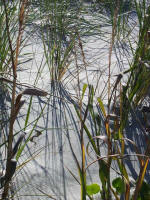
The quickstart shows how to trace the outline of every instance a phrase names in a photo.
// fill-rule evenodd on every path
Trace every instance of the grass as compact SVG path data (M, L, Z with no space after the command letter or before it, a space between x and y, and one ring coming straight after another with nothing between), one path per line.
M1 178L1 199L22 199L27 197L42 199L46 198L53 199L101 199L105 200L112 199L118 200L122 198L126 200L149 199L150 188L149 181L146 176L149 162L149 138L147 133L149 129L149 123L148 119L149 109L148 101L149 97L149 62L150 56L149 51L150 11L149 2L145 0L140 1L115 1L111 0L105 1L97 0L88 4L82 1L70 1L48 0L40 1L16 0L8 4L3 0L0 6L0 39L0 64L1 82L5 87L11 98L9 103L4 94L2 110L6 106L6 112L1 114L1 169L6 171ZM97 40L98 46L93 46L89 53L88 45L92 40ZM38 50L34 49L33 52L26 52L26 47L35 45ZM77 192L71 193L70 183L78 186ZM32 79L32 84L24 83L20 77ZM113 75L117 64L120 70L118 74ZM32 168L36 172L36 176L31 172ZM133 168L136 164L136 176ZM131 175L135 180L131 183ZM129 117L133 121L130 125ZM27 73L23 69L25 65ZM21 62L22 57L26 60ZM144 115L139 117L138 113ZM135 40L135 33L138 35ZM27 59L30 54L31 59Z

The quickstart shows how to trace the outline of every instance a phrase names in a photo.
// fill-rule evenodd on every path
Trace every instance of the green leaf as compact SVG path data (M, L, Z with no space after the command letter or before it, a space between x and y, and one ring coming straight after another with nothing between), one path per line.
M98 184L94 183L95 184L87 185L86 188L87 194L90 196L98 193L99 191L100 193L100 186Z
M83 85L82 94L82 98L81 99L83 100L84 95L88 85L86 84Z
M102 185L106 193L107 188L106 187L106 183L109 177L108 178L109 174L109 171L108 166L105 162L104 160L100 160L99 163L100 164L99 167L99 174Z
M101 109L103 113L104 117L106 117L106 113L103 102L102 101L98 96L97 100Z
M140 196L142 200L149 200L150 198L150 185L144 181L141 188L140 192Z
M119 194L120 194L124 193L125 189L124 180L123 182L122 178L119 177L117 178L112 181L112 185L116 190Z
M30 98L30 102L28 108L26 117L25 122L25 123L24 127L26 128L28 123L30 114L31 113L32 99L32 95ZM24 130L25 130L26 129L24 129Z

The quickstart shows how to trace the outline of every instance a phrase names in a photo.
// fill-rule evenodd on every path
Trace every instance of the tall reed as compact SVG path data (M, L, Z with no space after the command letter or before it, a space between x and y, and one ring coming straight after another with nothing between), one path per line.
M17 111L15 105L16 88L17 72L17 68L18 62L19 50L21 43L22 35L24 28L24 21L26 16L26 12L25 12L27 5L28 1L27 0L20 2L20 10L18 18L19 21L18 34L16 42L16 46L15 50L13 49L11 36L10 33L10 21L8 9L8 5L5 0L3 0L4 7L5 13L7 37L8 37L10 53L11 62L13 74L13 85L11 103L11 110L10 119L9 132L8 139L7 158L6 169L4 189L2 196L2 199L6 199L6 198L8 195L9 186L12 176L10 175L11 169L12 150L13 138L13 131L14 123Z

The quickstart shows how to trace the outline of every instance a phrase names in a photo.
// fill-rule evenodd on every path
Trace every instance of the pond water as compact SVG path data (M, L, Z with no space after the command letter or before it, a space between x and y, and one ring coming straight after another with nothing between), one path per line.
M72 53L69 58L71 61L61 81L56 81L52 80L50 67L45 57L41 31L45 34L47 30L40 27L42 23L39 21L27 27L26 34L30 35L26 46L23 50L23 54L28 53L27 57L32 59L28 62L20 65L18 72L18 80L22 83L33 85L44 90L49 93L47 97L24 97L26 101L15 124L15 133L24 128L27 119L26 117L29 107L30 102L31 104L30 113L28 121L29 126L26 129L26 139L34 128L33 135L36 135L36 130L41 131L41 135L28 143L18 162L18 166L23 164L25 166L18 168L14 180L14 186L17 191L17 195L15 195L15 199L23 200L32 199L49 199L52 197L58 200L67 200L80 199L80 186L73 176L74 175L79 180L78 170L72 153L70 145L79 160L81 161L80 138L80 124L73 105L78 105L79 92L80 94L85 83L92 85L96 88L95 99L100 96L104 103L107 104L108 98L108 86L107 86L109 70L109 56L112 28L108 22L110 18L105 18L105 26L103 20L100 20L102 16L98 12L93 14L88 12L82 15L88 25L95 27L96 31L88 35L84 34L81 37L84 55L83 55L79 45L76 46L77 52L77 60L75 60L75 52ZM129 68L129 63L132 59L127 36L116 41L112 51L110 72L111 74L111 85L113 85L116 79L115 75ZM133 44L133 48L136 48L136 43L138 31L138 26L134 10L130 15L129 26L132 31L130 38ZM87 175L87 185L92 182L100 184L98 172L97 162L88 168ZM137 134L140 135L140 129L133 120L127 129L127 133L133 132L131 139ZM127 165L132 172L133 178L137 178L138 166L134 161L134 166L127 160ZM87 119L88 128L93 131L93 125L89 115ZM87 92L83 100L83 110L89 98ZM101 150L103 156L108 154L104 146ZM87 164L91 163L95 157L93 154L93 159L87 157ZM112 169L112 179L118 176ZM85 134L85 146L88 142L88 138ZM126 153L132 152L134 150L129 148ZM24 87L19 87L18 92L24 89ZM41 115L40 119L37 121L35 120ZM29 29L33 30L32 35ZM86 9L89 4L85 4ZM123 77L124 82L127 77ZM144 145L140 139L140 144ZM24 54L23 59L26 57ZM95 110L97 109L95 104Z

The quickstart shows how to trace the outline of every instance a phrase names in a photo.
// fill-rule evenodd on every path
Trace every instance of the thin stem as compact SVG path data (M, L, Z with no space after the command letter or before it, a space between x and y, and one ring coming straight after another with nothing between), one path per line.
M16 44L16 52L15 61L14 58L14 52L12 48L12 42L10 37L9 22L7 8L5 1L6 0L3 0L5 12L6 20L6 24L7 34L9 42L9 47L11 52L11 56L13 73L13 86L12 90L11 109L10 120L9 131L8 140L7 157L6 170L5 179L4 190L2 194L2 199L5 200L8 195L9 187L10 182L12 177L10 173L11 171L11 165L12 153L13 135L13 130L15 118L15 100L16 90L17 72L17 66L18 62L19 48L20 48L22 35L24 18L25 10L28 0L26 0L22 1L20 9L19 22L19 30L17 39Z

